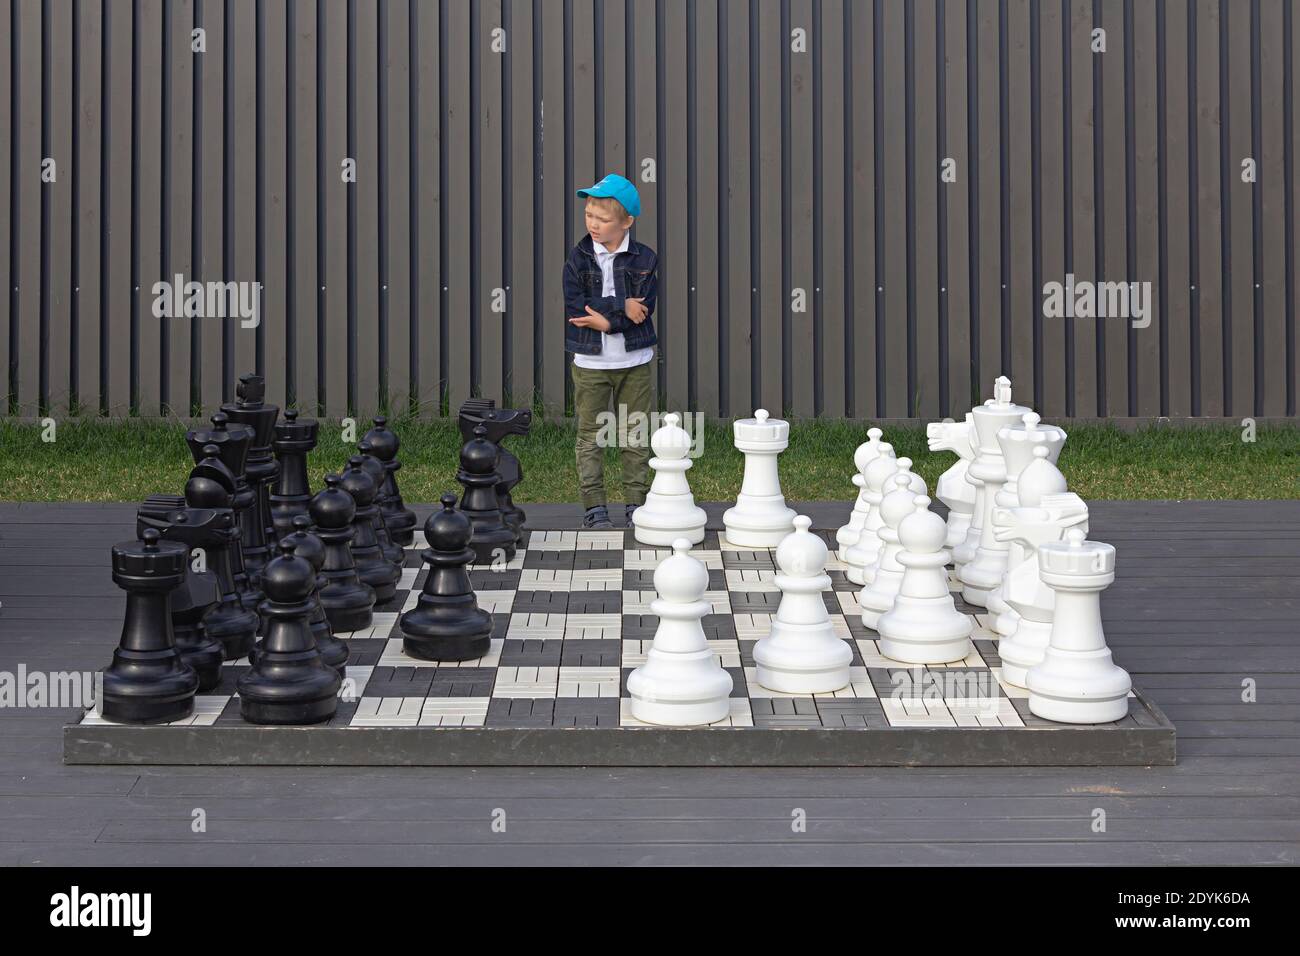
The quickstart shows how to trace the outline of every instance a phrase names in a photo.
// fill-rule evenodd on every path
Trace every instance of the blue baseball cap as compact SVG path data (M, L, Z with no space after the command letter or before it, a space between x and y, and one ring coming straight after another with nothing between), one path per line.
M575 191L578 197L607 197L617 199L631 216L639 216L641 211L639 195L635 185L623 176L616 174L608 174L595 185Z

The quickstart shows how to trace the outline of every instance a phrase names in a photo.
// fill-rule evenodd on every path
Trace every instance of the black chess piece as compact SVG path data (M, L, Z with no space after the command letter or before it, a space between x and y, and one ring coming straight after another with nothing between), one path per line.
M320 599L320 592L327 582L320 572L323 567L326 555L325 545L319 536L311 532L311 520L302 514L293 518L294 532L285 539L294 545L294 554L307 560L316 573L316 585L312 597L313 608L309 625L325 663L343 674L349 655L348 645L334 635Z
M456 477L465 489L460 508L470 520L473 528L470 546L475 552L475 563L490 563L500 557L509 562L515 555L515 532L503 523L495 489L500 480L496 465L499 455L498 447L486 439L486 428L481 424L472 429L474 437L463 446L460 456L461 465Z
M222 598L215 572L205 566L208 549L215 541L217 534L230 528L232 520L229 510L221 510L189 508L183 496L153 495L144 501L137 512L137 537L149 528L156 530L164 540L177 541L189 548L184 577L180 585L171 592L169 601L175 644L184 662L196 671L200 691L210 690L219 685L225 646L209 634L204 619Z
M378 416L373 419L374 427L362 438L372 446L370 453L384 465L385 475L379 497L379 504L393 542L404 549L414 542L414 531L417 522L415 514L405 506L396 481L396 473L402 466L396 457L400 447L400 439L387 425L386 417Z
M468 517L455 509L456 496L447 492L441 498L442 510L433 512L426 521L424 529L429 546L422 553L422 558L430 569L416 606L400 615L399 622L405 652L420 659L447 661L472 660L483 656L489 651L493 620L489 612L479 608L466 566L475 556L469 544L473 528Z
M104 671L100 711L105 719L119 722L147 724L174 721L191 715L199 681L196 672L183 661L174 641L168 595L184 578L188 549L183 543L162 541L157 530L146 527L140 540L122 542L112 547L113 581L127 592L127 603L119 645L113 656L113 663Z
M273 447L279 466L279 476L269 495L271 517L276 541L293 533L295 516L308 516L308 507L312 496L307 468L307 456L317 446L319 423L312 418L300 419L298 409L291 408L284 411L284 420L275 425Z
M236 390L237 402L222 404L221 410L231 422L247 426L252 433L245 471L247 481L253 492L254 500L245 520L240 520L243 537L243 558L250 577L255 578L272 553L268 541L274 541L274 527L270 507L270 489L279 475L279 465L272 453L273 430L279 414L279 407L264 402L265 384L262 376L250 373L240 376Z
M325 557L320 576L326 580L319 593L319 598L333 633L343 633L355 631L371 626L376 596L373 589L359 580L350 548L354 535L353 522L356 506L352 497L340 487L341 479L339 475L328 475L325 479L326 488L313 497L310 506L313 529L324 545Z
M359 456L353 456L349 461L349 468L341 476L340 488L352 496L356 506L352 522L354 534L350 545L358 579L373 588L378 603L389 601L395 596L397 585L401 577L401 570L385 558L374 526L378 511L373 501L378 488L365 469Z
M519 460L503 443L508 435L528 435L531 427L532 413L530 409L497 409L493 399L468 399L460 407L458 421L463 440L467 441L472 437L474 427L481 423L487 430L485 437L498 446L500 454L496 470L502 478L496 487L498 506L502 513L503 522L514 531L517 546L523 547L526 515L513 501L511 492L522 480L522 469Z
M220 599L203 616L203 624L208 637L221 643L225 660L237 660L249 654L261 621L254 609L243 604L235 585L231 560L240 543L240 533L235 521L232 503L237 482L234 476L221 458L217 444L208 444L202 450L203 457L191 472L185 490L185 504L188 509L214 513L211 517L202 519L209 532L205 551L208 565L215 577Z
M377 498L375 502L376 510L374 521L376 535L386 560L400 568L405 565L405 549L396 544L392 537L383 511L382 502ZM368 441L364 440L358 444L358 455L364 468L375 483L377 493L383 488L386 477L386 473L383 463L371 453L373 448Z
M245 525L255 521L256 495L247 481L245 473L248 452L253 436L252 430L241 424L231 424L223 411L211 416L212 428L193 430L187 433L187 442L196 465L205 457L205 448L209 445L218 446L220 459L235 478L235 490L232 500L234 527L239 536L230 551L231 573L236 590L244 607L253 612L264 597L258 587L255 574L250 574L244 559L243 542L246 538Z
M280 554L265 565L262 574L263 588L267 596L258 612L269 622L256 662L237 681L241 715L247 721L260 724L295 725L317 723L329 719L335 713L342 676L323 660L309 625L316 574L308 560L294 554L294 544L287 538L280 542Z

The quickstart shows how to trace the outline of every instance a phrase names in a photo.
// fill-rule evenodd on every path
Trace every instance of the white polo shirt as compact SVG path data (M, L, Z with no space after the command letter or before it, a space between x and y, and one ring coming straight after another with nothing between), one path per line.
M616 369L633 367L652 361L654 354L653 346L627 351L625 345L625 336L621 333L609 333L601 332L602 352L597 355L574 353L574 364L579 367L593 369ZM601 295L606 297L615 295L613 264L616 255L627 250L630 242L630 232L626 232L618 248L611 253L602 243L592 242L597 263L601 267L603 285Z

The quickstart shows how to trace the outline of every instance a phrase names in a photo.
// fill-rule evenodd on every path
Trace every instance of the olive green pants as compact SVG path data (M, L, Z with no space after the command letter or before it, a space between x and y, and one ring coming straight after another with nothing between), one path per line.
M637 505L643 504L648 490L650 418L653 406L653 371L654 360L626 369L587 369L573 364L571 368L578 425L576 455L581 497L584 508L607 504L603 472L604 449L615 443L620 449L624 495L627 503Z

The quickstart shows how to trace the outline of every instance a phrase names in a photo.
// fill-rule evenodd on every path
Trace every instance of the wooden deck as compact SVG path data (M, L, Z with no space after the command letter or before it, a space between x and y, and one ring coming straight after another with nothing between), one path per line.
M1118 580L1103 597L1103 614L1115 656L1178 726L1178 765L1164 768L874 769L156 768L64 767L61 730L74 711L0 708L0 864L415 864L428 863L1005 864L1300 863L1300 501L1279 502L1097 502L1092 504L1092 536L1119 548ZM0 670L95 670L107 663L117 640L123 600L108 571L108 547L133 533L133 505L2 505L0 514ZM530 506L531 527L573 526L577 508ZM848 505L817 504L802 508L820 527L839 523ZM807 813L806 833L791 832L796 807ZM206 833L192 833L193 812L206 811ZM1106 833L1091 832L1096 808L1106 812ZM1246 679L1255 682L1256 703L1241 701ZM505 811L505 833L490 826L498 808Z

